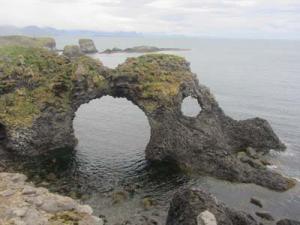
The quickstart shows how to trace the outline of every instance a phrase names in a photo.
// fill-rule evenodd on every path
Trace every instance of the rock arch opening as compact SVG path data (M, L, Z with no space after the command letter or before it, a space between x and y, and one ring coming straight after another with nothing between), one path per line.
M181 111L183 115L191 117L196 117L201 111L202 110L198 102L198 100L190 96L183 98L183 100L181 106Z
M148 119L141 109L125 98L114 98L110 96L105 96L98 99L93 100L86 104L81 105L76 112L76 115L73 122L74 129L76 138L78 139L77 151L90 157L100 156L99 157L116 160L123 157L126 160L131 160L126 156L135 154L142 155L144 159L145 149L150 139L150 128Z

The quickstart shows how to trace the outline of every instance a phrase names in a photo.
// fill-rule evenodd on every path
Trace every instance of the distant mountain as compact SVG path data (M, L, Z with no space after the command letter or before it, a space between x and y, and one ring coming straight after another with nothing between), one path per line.
M125 32L121 31L117 32L93 31L89 30L63 30L50 27L46 27L30 26L25 27L5 26L0 26L0 36L11 35L18 35L39 36L59 36L63 35L78 36L102 36L107 37L111 36L124 37L133 37L144 36L140 33L134 32Z

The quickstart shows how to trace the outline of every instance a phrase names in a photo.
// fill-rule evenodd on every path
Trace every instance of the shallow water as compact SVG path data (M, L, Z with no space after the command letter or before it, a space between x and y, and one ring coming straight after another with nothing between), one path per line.
M300 189L298 184L294 189L284 193L278 193L251 184L235 184L206 177L188 178L168 167L161 166L155 167L148 165L144 158L144 150L150 137L150 130L148 122L143 112L131 103L124 99L114 99L110 97L104 97L81 106L77 112L74 122L75 133L79 141L75 154L62 158L61 154L52 165L47 164L47 169L45 173L54 172L59 178L56 185L69 190L79 191L83 195L84 202L91 204L97 214L105 215L110 225L127 219L138 221L143 214L159 221L162 225L167 214L168 203L174 190L183 185L192 185L199 186L210 191L223 201L233 207L244 209L252 213L259 209L249 203L250 197L256 196L262 199L264 203L264 210L269 211L278 219L285 217L296 219L300 219ZM300 179L300 116L300 42L292 41L241 40L169 39L125 38L101 38L93 37L98 49L103 50L107 48L118 47L122 48L140 45L152 45L160 47L174 47L191 49L191 51L176 52L172 53L184 56L191 62L192 71L198 74L200 82L210 87L216 98L227 114L237 119L242 119L258 116L269 120L274 129L287 146L286 153L272 153L269 157L276 167L275 169L287 175ZM122 54L107 55L97 53L92 57L99 58L106 66L114 67L129 57L134 57L140 54ZM129 195L127 200L119 204L113 204L111 196L113 192L126 189L132 189L133 185L135 192ZM56 37L60 49L64 44L76 43L77 38L65 37ZM147 210L142 208L143 197L150 197L156 205ZM41 165L40 170L44 170L45 165ZM192 105L189 111L193 111Z

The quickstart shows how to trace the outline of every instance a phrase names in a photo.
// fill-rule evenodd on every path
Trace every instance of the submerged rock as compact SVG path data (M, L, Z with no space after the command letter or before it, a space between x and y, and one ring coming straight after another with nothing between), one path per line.
M247 183L253 183L279 191L287 190L295 185L295 181L267 169L259 160L248 157L245 161L238 158L237 153L249 147L253 148L256 153L267 153L270 149L281 150L285 148L266 120L259 118L237 121L227 116L220 107L208 88L200 84L190 69L189 63L182 57L164 54L151 54L133 58L129 58L115 69L109 69L103 66L101 62L85 56L76 57L71 60L42 49L18 48L13 50L6 48L0 48L0 125L3 138L1 142L5 149L20 155L29 156L48 153L56 149L68 148L73 149L77 142L73 128L73 120L76 111L80 105L103 96L124 97L136 104L145 114L148 118L151 129L151 137L146 149L146 158L151 162L171 162L188 173L203 173L231 181ZM188 96L196 98L202 110L200 114L195 117L185 117L181 111L181 102Z
M147 210L156 205L156 203L154 199L150 197L146 197L142 199L142 205L145 210Z
M113 192L112 195L112 203L115 204L123 203L124 201L128 200L129 194L127 192L123 191L115 191L117 192Z
M81 52L86 53L94 53L98 52L93 41L94 40L88 39L80 39L79 42L79 44Z
M240 211L237 211L228 207L222 203L218 202L215 197L204 191L199 189L194 189L184 188L176 192L171 202L166 225L232 225L257 225L258 223L254 220L252 216Z

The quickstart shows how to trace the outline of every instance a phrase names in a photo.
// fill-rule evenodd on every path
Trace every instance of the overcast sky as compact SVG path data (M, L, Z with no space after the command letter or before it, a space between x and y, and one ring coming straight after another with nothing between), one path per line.
M246 37L273 37L300 38L300 0L0 0L0 25L8 25L25 26L29 25L48 26L66 29L82 29L102 31L126 31L149 32L156 32L172 34L195 35L229 36Z

